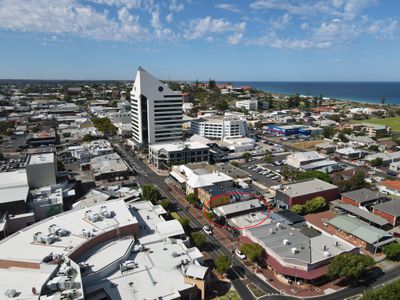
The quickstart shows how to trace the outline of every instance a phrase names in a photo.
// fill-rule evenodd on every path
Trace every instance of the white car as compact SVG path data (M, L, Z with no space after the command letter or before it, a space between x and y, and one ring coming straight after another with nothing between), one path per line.
M246 255L242 253L238 248L237 250L236 248L235 253L239 258L243 260L244 259L246 259Z
M202 228L204 232L208 235L212 235L213 233L212 228L208 225L207 225Z

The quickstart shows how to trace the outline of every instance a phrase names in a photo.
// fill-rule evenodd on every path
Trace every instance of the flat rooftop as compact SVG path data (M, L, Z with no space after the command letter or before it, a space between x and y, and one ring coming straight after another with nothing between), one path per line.
M90 207L92 211L99 214L101 206L105 205L109 211L114 212L114 218L104 218L102 221L92 222L86 218L85 213L88 209L71 210L36 223L17 232L0 241L0 259L20 261L27 261L39 263L43 260L43 258L51 253L63 255L68 255L74 249L87 241L87 238L82 236L82 229L89 231L96 235L100 233L109 231L119 226L123 226L137 223L137 220L128 210L123 200L117 200L103 203ZM71 233L67 236L62 237L57 241L48 245L42 243L34 242L33 238L35 233L40 232L46 235L49 234L49 225L55 224Z
M0 172L0 203L5 203L19 201L25 201L28 195L29 189L26 172L25 170L18 170L10 172Z
M205 144L197 141L184 141L186 142L172 143L161 143L153 144L149 145L149 148L155 151L166 150L164 151L171 152L176 152L181 151L186 148L191 149L189 150L202 149L207 149L210 147Z
M252 210L257 210L262 208L264 204L263 203L263 202L257 199L252 199L250 200L242 201L224 205L216 207L213 210L217 215L222 216L229 216L229 215L247 211Z
M279 190L281 192L291 197L296 197L313 193L317 193L323 191L335 189L339 188L338 187L334 185L318 179L314 178L314 179L287 184L283 186L283 189Z
M278 224L268 224L255 228L247 229L246 231L258 240L266 248L274 253L276 257L281 257L281 259L290 261L297 260L308 264L312 264L320 262L342 253L347 252L355 248L354 246L334 236L330 236L323 234L313 237L309 237L297 230L288 226L278 227ZM293 248L297 249L293 254Z
M54 153L43 153L39 154L31 155L29 161L28 160L28 165L32 165L48 163L54 163L55 159L55 157Z

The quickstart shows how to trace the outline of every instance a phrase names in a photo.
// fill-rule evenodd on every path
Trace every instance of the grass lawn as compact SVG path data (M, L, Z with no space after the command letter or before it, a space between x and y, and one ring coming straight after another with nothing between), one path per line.
M400 116L396 116L398 117L380 118L372 118L365 120L352 120L351 123L355 123L355 124L359 123L363 123L376 124L385 125L391 127L393 131L400 131Z
M251 284L247 284L249 285L247 286L255 297L257 298L261 297L265 295L266 294L255 285L252 282Z
M226 293L226 294L222 296L218 296L217 299L220 300L241 300L241 299L235 290L231 290Z

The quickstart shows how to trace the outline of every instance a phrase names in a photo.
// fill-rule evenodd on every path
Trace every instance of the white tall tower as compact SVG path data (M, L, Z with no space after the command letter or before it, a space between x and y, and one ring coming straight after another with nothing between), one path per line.
M182 139L182 96L181 92L173 91L165 84L156 79L141 67L139 67L131 94L132 135L133 140L138 144L152 144L162 142L180 140Z

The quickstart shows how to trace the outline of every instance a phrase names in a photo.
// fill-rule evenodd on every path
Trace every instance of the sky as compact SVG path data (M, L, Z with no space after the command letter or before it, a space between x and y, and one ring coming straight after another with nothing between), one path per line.
M251 0L245 1L189 0L0 0L0 79L117 79L130 80L134 78L138 66L142 66L158 78L174 80L207 80L211 78L220 81L400 81L400 0Z

